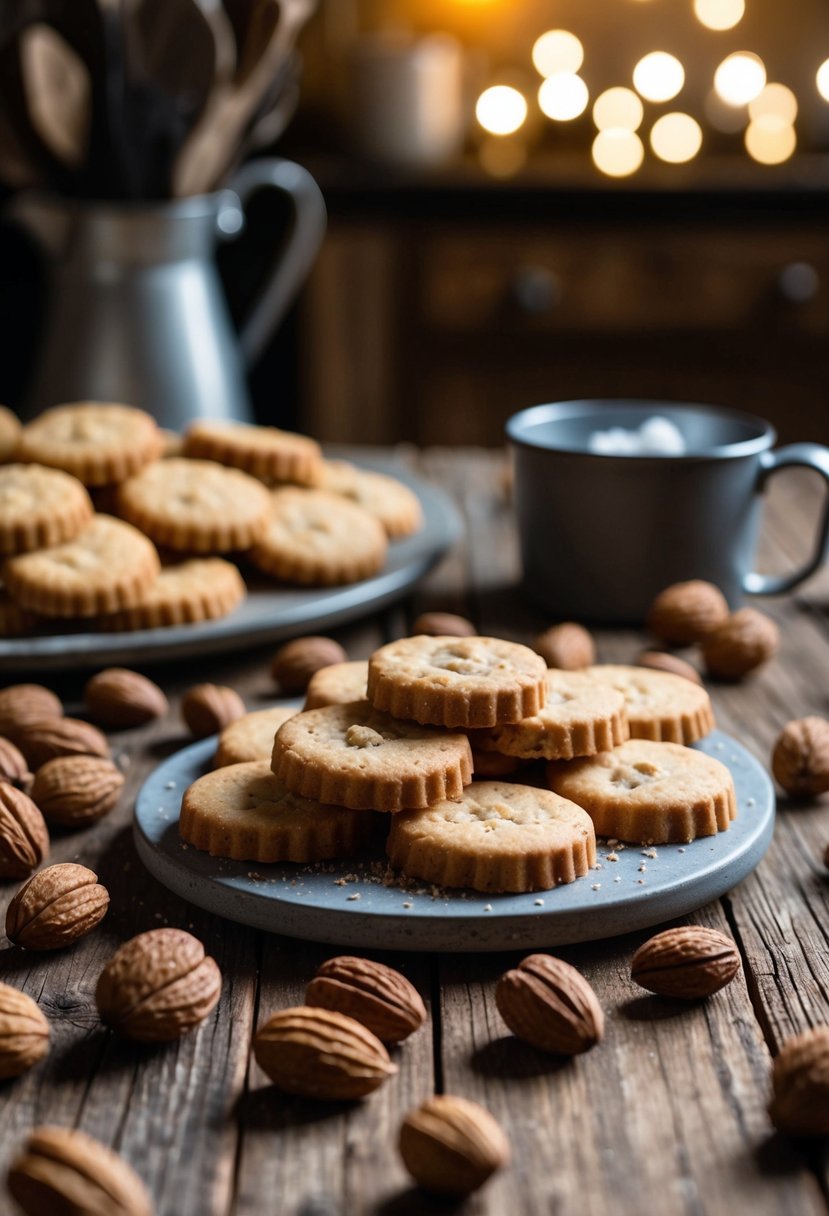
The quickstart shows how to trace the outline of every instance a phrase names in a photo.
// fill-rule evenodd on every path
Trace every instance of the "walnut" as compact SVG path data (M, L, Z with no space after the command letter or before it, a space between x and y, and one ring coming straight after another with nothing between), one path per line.
M779 646L779 630L774 621L754 608L744 608L734 613L721 625L707 635L702 643L703 660L710 675L727 680L738 680L773 657Z
M829 721L815 715L789 722L777 738L773 751L771 764L773 775L783 790L792 798L814 797L829 790Z
M581 625L571 622L565 622L548 629L537 637L532 648L543 657L548 667L566 670L578 670L592 665L596 658L596 650L594 641L590 633Z
M671 585L657 595L650 608L647 619L647 628L661 640L674 645L689 645L700 641L709 633L727 620L729 611L725 597L715 585L701 580L692 580Z

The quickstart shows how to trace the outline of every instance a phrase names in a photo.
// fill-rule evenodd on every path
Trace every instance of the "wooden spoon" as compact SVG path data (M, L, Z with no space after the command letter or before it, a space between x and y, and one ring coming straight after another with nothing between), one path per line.
M24 85L29 114L33 126L46 146L60 159L72 168L77 168L83 161L88 150L91 103L91 82L87 66L55 29L41 23L36 23L23 30L20 39L20 51Z

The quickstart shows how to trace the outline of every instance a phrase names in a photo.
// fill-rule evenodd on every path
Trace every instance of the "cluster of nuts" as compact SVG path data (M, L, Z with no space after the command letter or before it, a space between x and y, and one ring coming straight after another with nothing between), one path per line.
M779 647L779 630L771 618L753 608L742 608L732 614L721 591L712 584L699 579L670 585L656 597L648 613L647 626L651 633L670 646L699 646L706 671L712 677L729 681L740 680L773 657ZM666 666L665 670L676 670L676 666ZM652 661L647 665L658 665Z

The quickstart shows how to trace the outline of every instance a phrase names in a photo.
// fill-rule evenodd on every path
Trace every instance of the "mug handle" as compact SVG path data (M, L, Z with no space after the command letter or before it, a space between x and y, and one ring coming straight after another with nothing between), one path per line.
M231 181L225 194L236 195L241 213L256 190L266 187L273 188L288 196L292 206L292 221L286 244L280 248L268 276L240 330L240 345L248 365L253 364L262 352L275 328L284 315L311 269L325 232L327 216L323 196L313 177L301 165L285 160L269 158L254 160L243 166ZM239 223L222 228L220 218L220 234L229 237L236 236L243 226L243 216L239 215Z
M777 450L762 453L760 457L760 473L757 488L761 492L772 474L780 469L790 467L807 467L820 473L827 485L827 494L815 547L811 556L802 567L787 575L764 575L754 572L747 573L743 581L743 590L749 594L778 594L788 592L801 583L818 569L825 559L829 545L829 448L813 443L797 443Z

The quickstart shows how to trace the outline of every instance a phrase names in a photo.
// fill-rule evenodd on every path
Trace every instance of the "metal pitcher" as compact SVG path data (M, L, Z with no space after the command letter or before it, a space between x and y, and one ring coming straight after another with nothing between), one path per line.
M311 268L325 230L326 214L321 191L306 170L290 161L269 159L253 161L241 169L226 190L169 202L125 205L86 202L23 194L12 202L13 213L35 236L51 257L53 274L45 329L28 404L29 416L55 403L79 400L117 401L143 407L165 426L178 431L195 416L249 420L253 416L245 378L246 367L259 355ZM214 259L216 242L234 238L244 229L246 200L262 187L272 187L290 196L293 216L287 243L274 255L275 265L239 333L234 331Z

